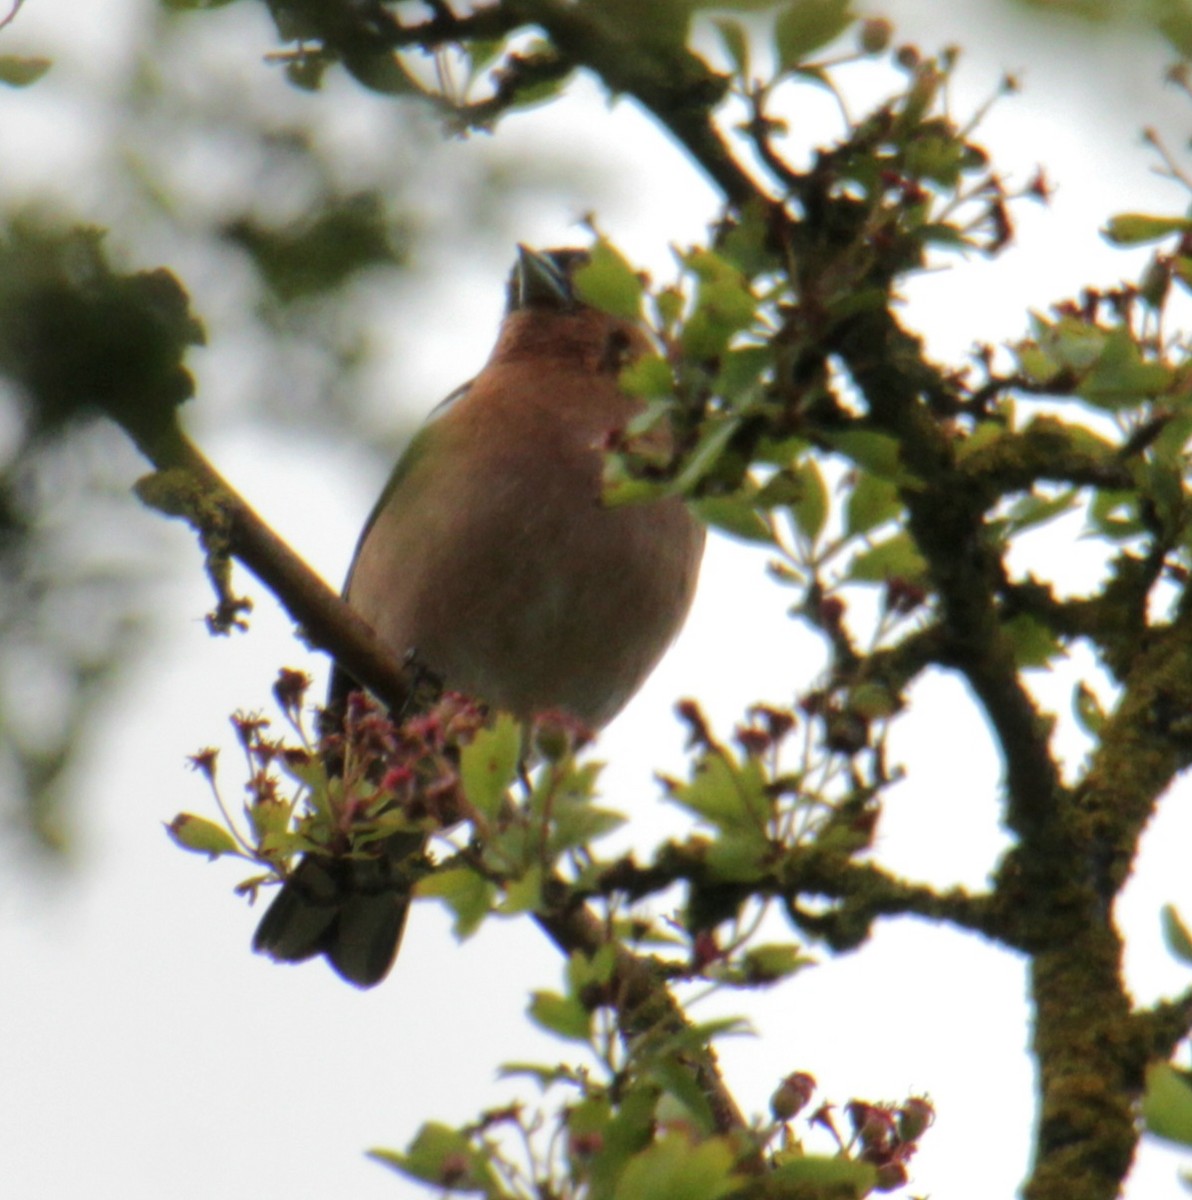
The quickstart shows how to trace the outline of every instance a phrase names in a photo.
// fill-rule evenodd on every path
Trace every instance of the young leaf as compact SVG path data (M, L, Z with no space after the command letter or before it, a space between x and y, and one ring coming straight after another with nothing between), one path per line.
M1158 241L1174 233L1184 233L1192 230L1192 217L1162 217L1136 213L1118 214L1111 218L1103 232L1107 240L1116 245L1135 245Z
M460 758L460 776L468 802L490 821L496 817L508 789L516 779L521 754L522 736L520 722L508 714L500 713L492 726L480 730L469 744L462 748Z
M1105 723L1106 715L1096 695L1082 680L1074 690L1073 701L1073 709L1078 723L1085 732L1095 737L1099 735Z
M1063 647L1049 627L1041 621L1025 612L1005 622L1001 628L1010 640L1016 664L1023 669L1037 669L1046 667L1053 658L1064 655Z
M773 537L770 527L748 500L740 496L710 496L693 502L692 507L699 520L728 534L746 541L773 545Z
M454 914L455 920L453 931L457 939L464 940L476 931L490 911L496 895L495 887L475 872L461 867L430 874L418 883L416 891L420 897L436 897L442 900Z
M908 533L901 532L857 555L850 564L846 572L846 578L860 582L884 582L895 577L910 582L920 582L926 578L927 564Z
M763 827L771 808L765 793L765 781L758 765L753 759L739 764L727 751L707 753L697 764L691 783L677 785L672 792L672 799L681 806L695 813L722 830L744 829L757 830Z
M448 1186L454 1191L480 1191L491 1195L496 1185L487 1154L475 1147L463 1132L437 1122L429 1122L423 1125L405 1152L382 1149L369 1150L369 1157L415 1180L439 1186Z
M846 532L851 535L866 533L897 517L901 509L901 503L896 483L863 470L859 475L848 497L846 508Z
M734 1189L738 1183L732 1171L736 1155L726 1138L714 1138L693 1146L687 1137L679 1133L666 1133L627 1163L614 1191L614 1200L643 1200L646 1196L669 1200L717 1200Z
M749 55L748 36L740 21L726 19L715 19L714 24L723 46L733 66L734 74L743 78L749 75Z
M790 0L776 20L774 35L778 60L782 70L790 70L799 66L814 52L834 40L846 30L854 18L851 8L851 0Z
M799 531L811 545L815 544L823 530L826 521L829 502L827 488L818 467L813 459L808 458L793 469L799 488L799 496L791 506L792 516Z
M230 833L221 826L209 820L191 814L181 813L165 827L170 838L181 848L192 852L205 854L212 859L225 854L240 854L240 848Z
M589 262L575 273L574 282L580 297L595 308L629 320L640 319L642 297L644 288L642 280L625 258L608 242L602 238L591 247Z
M52 60L42 57L33 57L10 55L0 55L0 82L12 87L21 88L29 86L45 75L52 65Z
M1187 1146L1192 1146L1192 1086L1187 1073L1179 1070L1167 1063L1154 1063L1147 1069L1146 1086L1142 1104L1142 1115L1148 1131L1158 1137Z
M1192 935L1183 923L1176 909L1171 905L1164 905L1161 911L1162 928L1165 942L1172 955L1187 965L1192 965Z
M860 1200L873 1190L877 1182L876 1170L872 1164L839 1157L800 1155L782 1162L771 1172L769 1178L779 1186L789 1185L793 1191L800 1186L812 1195L829 1195L845 1200Z
M542 1028L563 1038L586 1043L590 1040L592 1015L577 998L564 996L553 992L535 991L527 1012L531 1020Z

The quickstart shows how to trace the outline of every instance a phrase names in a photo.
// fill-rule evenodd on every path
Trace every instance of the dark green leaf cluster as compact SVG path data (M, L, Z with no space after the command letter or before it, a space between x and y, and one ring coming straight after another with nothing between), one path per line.
M246 216L229 223L223 230L224 237L250 254L266 286L283 303L331 291L362 271L401 264L404 251L375 192L333 199L308 221L282 228L267 227Z
M167 270L126 274L113 270L104 253L99 230L46 231L22 221L0 232L0 373L17 385L36 422L52 425L79 415L106 413L144 445L169 434L177 406L193 394L193 379L182 361L187 350L204 339L201 326L189 310L187 294Z

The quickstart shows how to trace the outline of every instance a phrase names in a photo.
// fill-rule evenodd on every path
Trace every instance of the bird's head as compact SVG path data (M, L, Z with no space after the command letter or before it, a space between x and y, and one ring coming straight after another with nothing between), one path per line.
M518 257L509 280L507 295L507 314L530 309L542 309L558 312L574 312L581 304L574 286L574 273L590 262L590 254L582 248L561 248L535 252L523 244L518 245Z
M574 281L575 273L591 260L588 251L577 247L536 251L519 244L517 261L509 279L505 318L493 359L535 358L570 361L584 370L616 373L628 362L651 350L651 342L640 324L597 310L580 300Z

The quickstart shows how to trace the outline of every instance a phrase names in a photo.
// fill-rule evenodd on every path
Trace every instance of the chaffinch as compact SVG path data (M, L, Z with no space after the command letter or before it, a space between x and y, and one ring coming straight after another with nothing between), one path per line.
M520 246L497 343L482 372L441 404L401 457L362 533L344 590L345 598L399 654L411 656L446 685L526 720L545 710L564 710L595 730L610 721L640 686L679 630L693 597L705 532L679 498L613 508L602 503L602 450L641 407L618 386L619 369L651 346L642 327L587 306L578 299L571 277L588 258L583 250L532 251ZM395 961L410 897L394 866L426 845L422 833L395 835L378 858L349 860L313 855L301 862L262 918L253 947L279 960L299 961L323 952L341 976L362 987L379 983ZM332 699L353 685L338 669L332 679Z

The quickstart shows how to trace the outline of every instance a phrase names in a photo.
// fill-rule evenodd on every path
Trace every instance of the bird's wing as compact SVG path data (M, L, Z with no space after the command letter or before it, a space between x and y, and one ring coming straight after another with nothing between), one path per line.
M412 439L400 457L362 529L340 595L348 598L354 569L362 547L380 514L413 465L424 451L435 423L468 393L473 381L469 380L454 390L433 408L422 426ZM335 721L342 720L342 709L349 692L359 689L359 684L340 665L334 664L328 689L326 709Z

